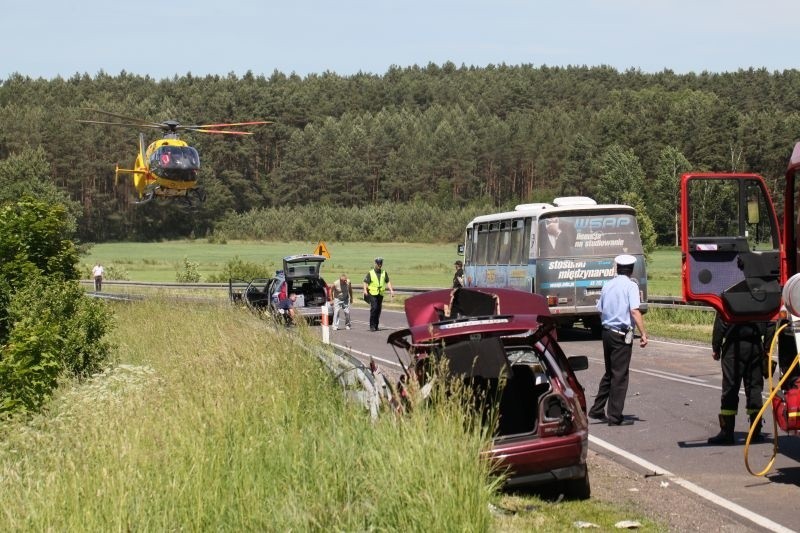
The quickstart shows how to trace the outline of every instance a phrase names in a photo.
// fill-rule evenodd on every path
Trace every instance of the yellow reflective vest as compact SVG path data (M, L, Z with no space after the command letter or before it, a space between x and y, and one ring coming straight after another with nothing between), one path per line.
M371 269L369 272L370 282L368 286L368 290L369 294L374 296L378 295L383 296L385 292L386 288L386 281L387 275L385 270L381 270L380 278L375 271L375 269Z

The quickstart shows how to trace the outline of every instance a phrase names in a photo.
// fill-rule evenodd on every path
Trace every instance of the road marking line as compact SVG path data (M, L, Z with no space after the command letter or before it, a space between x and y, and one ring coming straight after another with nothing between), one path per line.
M695 381L699 383L706 383L706 380L689 376L672 373L656 369L646 369L646 371L666 376L671 376L676 378L680 378L688 380Z
M638 373L652 376L667 380L703 387L721 391L721 386L718 386L698 381L697 378L691 378L686 376L674 377L668 373L661 373L661 371L650 371L632 368L628 370L633 373ZM604 364L603 360L589 357L590 360L596 361Z
M703 349L710 349L710 346L707 347L702 345L685 343L678 342L666 340L661 340L648 338L648 343L659 343L687 347Z
M767 518L741 506L672 473L640 457L592 435L588 435L590 442L630 461L660 476L664 476L674 483L681 486L714 504L771 531L783 533L791 533L795 531L785 527Z
M683 383L717 390L721 390L721 386L718 386L705 383L700 383L696 381L684 378L683 379L660 374L643 370L635 369L630 369L630 372L634 372L660 378L662 379L679 382Z
M628 371L648 375L659 378L708 388L720 391L722 390L721 386L714 385L703 382L697 378L688 377L657 370L643 370L631 368ZM597 358L589 357L589 361L594 361L605 364L603 360ZM739 388L739 395L745 397L746 397L743 385ZM770 396L768 391L765 391L760 395L765 399ZM679 376L677 377L670 377L672 376Z
M401 369L401 366L398 362L389 360L379 357L371 355L371 354L354 349L352 347L339 344L335 343L331 343L331 345L351 354L356 354L367 358L371 358L375 360L386 364L395 366Z

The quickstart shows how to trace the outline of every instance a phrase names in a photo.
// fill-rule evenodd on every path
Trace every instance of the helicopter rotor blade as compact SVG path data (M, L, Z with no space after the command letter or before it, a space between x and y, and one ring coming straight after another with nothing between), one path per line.
M253 135L253 132L238 131L226 130L218 130L199 128L183 128L189 131L207 133L217 134L238 135Z
M184 126L184 128L219 128L241 126L255 125L268 124L273 124L273 121L250 121L248 122L227 123L213 124L208 124L189 126Z
M151 126L155 126L162 127L160 123L142 119L140 119L106 111L101 110L92 108L85 108L86 111L93 112L101 114L123 120L129 122L135 123L137 125Z
M83 120L76 120L81 123L95 124L108 125L121 126L130 127L128 126L149 128L158 129L163 129L161 125L146 123L135 123L113 122L105 121Z

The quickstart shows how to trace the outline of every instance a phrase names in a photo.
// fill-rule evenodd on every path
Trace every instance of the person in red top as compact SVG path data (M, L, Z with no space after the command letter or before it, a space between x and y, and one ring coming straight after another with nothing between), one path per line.
M295 293L290 293L287 298L281 299L278 304L277 308L279 313L283 316L286 325L293 325L295 318L295 311L294 306L297 296Z

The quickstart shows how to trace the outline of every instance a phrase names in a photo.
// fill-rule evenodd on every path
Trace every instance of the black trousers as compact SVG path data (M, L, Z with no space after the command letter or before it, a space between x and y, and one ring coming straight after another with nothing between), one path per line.
M731 340L724 345L720 359L722 371L721 415L736 415L738 408L740 383L744 385L746 400L746 407L748 414L757 413L762 406L763 377L762 368L764 353L760 338Z
M629 369L632 353L632 344L625 344L623 335L604 329L602 335L605 369L594 404L590 410L591 414L599 416L605 413L610 423L620 423L623 419L623 410L629 382Z
M383 295L372 295L370 299L370 330L377 330L379 326L379 321L382 309Z

